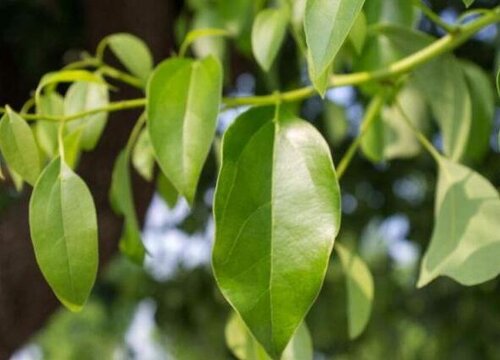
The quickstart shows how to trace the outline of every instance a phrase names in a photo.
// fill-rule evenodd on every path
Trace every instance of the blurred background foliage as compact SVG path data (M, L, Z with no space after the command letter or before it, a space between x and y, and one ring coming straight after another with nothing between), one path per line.
M358 249L374 274L376 291L372 317L367 329L359 339L350 342L347 333L345 284L338 259L333 257L322 292L307 318L318 359L500 359L500 283L497 279L476 287L463 287L443 277L421 290L415 289L416 273L421 253L430 239L436 168L429 156L422 154L412 160L400 160L374 165L361 156L356 158L342 182L343 200L342 230L338 240ZM181 200L171 210L158 194L154 198L146 220L144 239L151 254L142 270L119 256L102 272L88 304L80 314L60 310L28 344L14 355L14 359L97 359L120 358L155 359L232 359L224 343L224 328L230 309L217 289L211 271L209 260L213 225L210 218L216 160L214 156L207 164L198 201L191 213ZM20 106L43 73L56 69L76 58L83 49L85 24L81 0L0 0L0 102ZM296 88L304 75L292 37L288 39L278 62L268 75L261 72L251 58L249 44L250 13L234 8L240 1L177 0L176 36L179 41L191 26L207 27L221 24L240 32L240 40L226 45L218 38L194 48L196 52L203 53L208 45L228 61L226 83L227 92L235 94L267 93L277 88ZM352 89L340 89L329 93L326 102L313 98L297 106L303 116L320 128L331 143L334 158L337 162L355 133L363 111L363 95ZM497 29L492 28L459 49L456 55L478 63L489 75L494 73L498 48ZM481 163L474 164L474 168L491 180L496 187L500 184L498 149L492 133L491 151ZM453 19L463 8L461 0L431 1L432 8L446 19ZM2 187L0 195L0 211L17 199L14 189ZM434 35L442 35L439 28L420 18L418 27ZM238 109L221 114L221 129L237 114ZM476 1L477 7L498 5L498 1ZM499 125L497 117L494 128L497 133Z

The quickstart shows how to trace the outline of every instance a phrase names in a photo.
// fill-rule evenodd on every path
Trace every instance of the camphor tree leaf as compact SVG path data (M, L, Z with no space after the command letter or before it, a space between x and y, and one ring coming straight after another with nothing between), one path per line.
M7 106L6 112L0 121L0 149L7 164L29 184L34 185L37 180L41 170L41 164L39 152L34 135L30 127L24 119Z
M225 333L227 346L230 348L235 357L241 360L271 360L262 347L253 337L237 313L232 312L226 325ZM311 337L308 329L304 322L302 323L286 347L280 360L313 360L313 350Z
M428 102L441 130L443 141L443 150L447 156L454 160L460 160L464 155L469 139L472 121L472 110L471 99L464 74L456 58L451 53L440 57L416 69L413 78L416 86L424 95ZM385 36L405 55L411 54L432 43L433 39L425 34L402 27L392 26L382 26L379 31Z
M29 219L31 235L38 264L45 278L58 298L70 311L80 311L86 301L96 278L98 262L97 227L96 211L90 191L85 184L60 158L56 158L45 168L35 186L30 201Z
M345 109L341 106L331 101L324 101L323 120L325 129L326 137L329 143L334 146L338 146L348 135L349 125Z
M473 285L481 283L496 277L500 272L500 224L497 217L500 212L500 198L496 189L482 176L470 169L462 165L454 163L446 158L439 158L439 171L435 207L435 223L431 241L422 261L418 283L418 287L424 286L439 276L447 276L464 285Z
M163 172L169 179L181 195L187 199L189 203L193 203L197 185L201 171L210 150L216 127L217 117L221 100L222 84L222 70L219 61L211 56L199 61L176 58L167 60L160 64L153 73L147 87L147 102L146 106L149 132L156 158Z
M269 71L276 57L285 37L287 27L289 18L289 11L287 7L283 7L279 8L271 8L263 10L257 15L254 21L252 29L252 49L255 58L264 71Z
M148 129L143 129L140 134L134 146L132 153L132 163L135 169L144 179L148 181L152 181L155 161L154 154L149 135Z
M64 107L65 115L67 116L107 106L109 102L109 97L107 87L103 84L92 82L75 82L69 88L66 94L64 102ZM70 133L82 127L83 131L81 138L81 148L88 151L94 149L98 142L106 125L107 119L107 111L94 114L67 123L66 127Z
M109 196L111 205L116 213L124 216L124 227L119 244L120 251L124 254L131 260L141 266L145 255L145 249L142 240L138 221L136 216L130 177L129 160L130 156L126 148L118 156L113 169L111 188Z
M312 80L318 92L323 95L326 89L327 84L323 81L325 72L329 69L335 57L348 36L364 4L364 0L307 0L304 27L306 36L306 40L309 50L309 65L311 69L310 73L313 74Z
M197 40L204 38L219 37L224 36L228 36L231 34L227 30L219 28L197 28L192 30L187 34L185 39L181 46L180 51L181 56L183 56L189 46ZM219 60L221 58L220 54L213 54L209 52L207 56L211 55L218 56Z
M362 140L362 150L365 156L373 162L377 162L399 158L409 158L419 154L421 147L412 129L406 124L399 111L396 104L393 104L384 108L379 116L368 130ZM426 103L420 93L414 87L408 86L399 91L396 97L396 101L407 111L414 126L421 130L425 129L427 124L428 115Z
M210 7L204 7L196 12L192 24L192 31L195 31L205 29L214 29L223 30L224 34L221 33L219 36L198 36L192 40L192 49L197 58L203 58L212 55L216 57L222 61L225 55L226 49L226 44L225 39L220 36L229 34L224 28L224 24L218 12L214 9Z
M169 208L174 208L177 203L178 199L178 193L177 191L170 181L164 174L160 172L157 177L156 188L160 196L165 201Z
M213 253L213 269L218 284L225 297L242 318L253 335L272 358L278 358L303 320L319 292L325 275L334 241L340 225L340 192L328 145L317 131L309 124L287 113L275 115L275 108L254 108L241 115L227 131L223 140L223 158L215 195L214 212L216 231Z
M131 34L125 33L117 33L109 36L102 40L102 44L107 44L113 53L129 72L141 79L145 85L153 68L153 60L152 55L147 45L139 38Z
M466 160L481 161L488 151L493 125L495 105L495 94L493 86L489 76L478 66L471 62L460 61L460 64L465 76L466 82L468 86L471 99L472 109L472 115L473 123L470 129L467 146L465 150L464 157Z
M349 335L352 340L357 337L362 333L368 322L370 317L374 294L374 282L370 270L360 257L356 255L337 242L335 249L338 254L346 276L348 303L348 321Z
M366 1L364 9L368 24L382 23L387 24L395 24L407 27L412 27L418 18L418 14L412 1L397 1L375 0Z
M349 34L349 39L358 55L362 52L365 42L367 34L367 23L366 16L362 10L357 17L355 22Z

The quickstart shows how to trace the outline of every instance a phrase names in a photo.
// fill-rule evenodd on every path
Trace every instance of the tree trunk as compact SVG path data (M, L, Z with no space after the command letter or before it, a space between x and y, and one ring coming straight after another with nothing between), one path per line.
M27 342L34 333L41 328L52 313L59 307L59 303L44 280L36 264L29 233L28 218L28 204L30 191L26 190L18 201L1 214L0 219L0 359L6 359L18 348ZM86 34L88 49L93 50L102 37L113 32L131 32L144 39L151 47L157 61L167 56L172 46L174 14L173 1L143 0L85 0ZM99 226L100 270L117 251L117 244L121 231L121 221L112 211L108 203L108 193L113 165L117 154L125 144L139 112L111 114L105 133L97 149L90 153L84 155L77 171L84 179L90 188L96 204ZM143 183L136 177L134 182L135 198L138 215L142 220L149 204L153 188ZM117 94L119 98L141 95L136 92L128 89Z

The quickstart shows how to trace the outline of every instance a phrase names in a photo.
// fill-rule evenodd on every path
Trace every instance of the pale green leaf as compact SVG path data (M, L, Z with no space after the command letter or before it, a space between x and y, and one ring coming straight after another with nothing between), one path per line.
M357 17L355 22L349 34L349 39L358 55L361 54L364 46L367 35L367 22L365 14L361 11Z
M273 8L262 10L257 16L254 21L252 29L252 49L255 58L264 71L269 71L273 63L284 40L289 17L289 13L287 8L283 7L284 8Z
M228 130L223 139L223 158L215 195L214 212L216 231L213 253L213 269L220 289L233 308L239 313L254 336L272 357L278 358L303 320L321 288L333 244L340 225L340 192L328 145L313 126L285 112L275 119L275 108L255 108L241 115Z
M462 0L464 4L466 7L470 7L474 2L476 0Z
M153 178L154 164L155 163L154 154L150 139L148 129L143 129L140 134L134 146L132 154L132 163L135 169L144 179L151 182Z
M68 116L87 111L107 106L109 102L109 98L108 91L106 86L98 83L86 82L75 82L69 88L66 94L64 102L64 107L65 115ZM66 123L66 128L71 132L82 127L83 131L81 141L81 147L88 151L94 149L98 142L105 128L107 120L107 112L102 112L91 115Z
M342 107L330 101L325 101L324 106L323 119L325 128L326 136L330 144L334 146L338 146L346 137L348 135L349 125L345 109Z
M204 37L198 37L193 41L192 48L195 55L199 58L203 58L212 55L221 60L224 58L226 50L226 40L220 36L206 36ZM220 29L224 27L224 24L218 12L214 9L210 7L205 7L197 11L194 17L192 25L193 30L210 28L211 29Z
M464 74L456 58L450 54L446 54L414 70L414 81L419 90L424 94L440 127L443 139L443 147L445 154L454 160L458 160L462 158L466 149L470 133L472 121L472 104ZM401 27L391 26L381 28L382 34L387 37L403 54L407 55L417 51L433 42L432 38L422 33Z
M57 155L57 150L58 146L57 141L58 123L53 121L38 120L34 126L34 130L37 142L40 148L48 158L52 158ZM37 109L37 113L41 115L56 116L64 116L64 99L58 92L51 92L41 96L39 106Z
M145 255L145 249L142 240L138 221L136 216L130 177L129 160L129 155L127 150L123 150L118 156L113 169L111 188L109 196L113 209L116 213L125 216L122 234L119 244L120 251L128 257L132 261L142 266Z
M368 130L362 140L362 150L366 157L372 161L375 162L400 158L410 158L419 154L421 147L413 131L406 123L397 105L398 102L403 108L415 127L424 131L427 125L428 114L426 104L420 93L415 89L411 87L405 87L399 93L394 104L385 107L378 118Z
M7 106L7 111L0 121L0 149L7 164L29 184L34 185L37 180L41 170L41 161L37 145L32 130L25 120L11 109Z
M79 128L65 135L63 139L64 149L64 155L66 163L71 169L75 169L78 163L81 153L81 143L84 131L84 128Z
M147 45L139 38L131 34L125 33L117 33L107 37L102 41L107 43L114 54L125 67L128 71L142 80L145 85L153 68L153 60L152 55Z
M364 4L364 0L307 0L304 27L306 36L306 40L309 50L309 66L312 68L310 72L315 76L312 80L318 92L323 95L326 89L325 81L319 81L332 64L336 55L345 41L359 14Z
M431 240L422 261L418 283L418 287L424 286L439 276L447 276L464 285L473 285L481 283L496 277L500 272L500 223L497 218L500 213L500 200L497 190L481 175L462 165L454 163L442 157L439 161L439 176L437 188L435 208L435 223Z
M369 269L362 259L340 244L338 242L335 247L341 261L346 277L348 301L348 321L349 335L351 339L358 337L364 330L370 318L374 295L374 283L373 278Z
M185 197L189 203L193 203L198 182L202 168L209 153L215 132L222 91L222 70L219 61L213 57L209 57L203 60L197 61L176 58L164 61L153 73L147 88L147 103L146 107L149 132L156 158L164 174L168 177L179 193Z
M227 30L218 28L197 28L192 30L187 34L185 39L180 49L181 57L185 54L189 46L196 41L208 37L215 37L228 36L231 34ZM212 53L208 50L206 56L211 55L217 56L221 54ZM220 55L218 58L221 59Z
M490 139L493 127L495 104L495 96L494 88L489 76L478 66L473 63L463 61L459 63L465 75L466 82L468 86L471 99L472 109L472 117L473 121L468 138L468 143L465 151L464 158L473 161L481 161L487 153L489 149Z
M370 0L366 2L364 9L367 19L368 24L395 24L407 27L412 27L418 19L418 12L411 0L407 1L398 1L376 0Z
M271 360L264 349L253 337L239 316L233 312L230 317L226 326L225 333L226 341L227 345L231 350L235 357L241 360ZM308 329L304 322L299 327L289 343L280 359L283 360L313 360L313 350L311 337Z
M98 264L98 242L96 211L91 194L85 183L64 163L57 157L45 168L35 186L30 201L29 217L31 236L33 243L37 262L45 278L61 302L72 311L79 311L85 303L91 291L96 277Z

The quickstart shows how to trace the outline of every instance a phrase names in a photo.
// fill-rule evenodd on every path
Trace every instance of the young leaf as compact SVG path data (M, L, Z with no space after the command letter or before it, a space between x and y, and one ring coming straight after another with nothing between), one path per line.
M337 243L335 247L341 261L346 277L348 300L348 321L349 335L352 340L357 337L362 333L368 322L370 317L374 294L374 285L373 278L369 269L360 257L351 252L345 247Z
M230 317L226 325L225 334L227 345L236 358L242 360L271 360L262 347L252 336L238 314L233 312ZM302 323L288 344L280 359L283 360L313 360L313 350L311 337L308 329L304 322Z
M219 61L213 57L209 57L203 60L197 61L176 58L167 60L158 66L152 75L147 88L147 115L150 137L156 158L162 170L176 188L189 202L193 204L197 185L202 168L210 150L216 127L217 117L221 100L222 84L222 70Z
M223 158L215 195L214 214L216 226L215 242L213 252L213 269L220 289L233 308L239 313L253 335L273 358L279 357L314 301L321 287L335 238L340 225L340 198L339 187L328 146L319 133L309 124L288 114L279 115L275 119L275 108L255 108L241 115L225 134L223 142Z
M358 55L362 52L365 42L367 34L367 22L366 17L362 11L361 11L357 17L355 22L349 34L349 39Z
M116 213L124 216L124 227L119 244L120 251L126 255L131 260L141 266L145 255L145 249L141 239L140 229L136 215L134 206L132 189L130 177L129 162L129 155L127 150L123 150L118 156L113 169L111 188L109 196L113 209Z
M134 146L132 154L132 163L137 172L147 181L152 181L153 177L154 164L155 162L154 158L154 154L149 135L148 129L143 129L140 134L135 145Z
M64 104L65 115L71 115L103 107L109 104L109 96L106 86L98 83L86 82L76 82L71 85L66 94ZM70 122L65 127L70 131L74 131L82 127L83 131L81 141L81 147L88 151L94 149L98 142L104 130L107 120L107 112L96 113Z
M323 95L326 89L326 85L324 81L320 81L333 62L335 57L346 39L358 16L364 4L364 0L307 0L304 24L307 44L309 49L309 66L312 68L311 73L315 76L312 80L318 92Z
M107 43L114 54L125 67L128 71L142 80L145 85L153 68L153 59L150 51L147 45L139 38L133 35L125 33L117 33L107 37L102 41Z
M80 146L84 130L83 128L79 128L65 135L63 139L64 146L65 160L67 165L72 169L76 168L80 157L81 151L81 146Z
M0 121L0 149L8 166L14 170L18 174L29 184L34 185L37 180L41 170L39 151L32 131L30 127L25 120L11 109L7 106L7 111Z
M252 29L252 45L253 53L257 61L264 71L269 71L276 57L285 37L289 15L287 7L282 7L282 8L262 10L255 19Z
M481 283L496 277L500 272L500 224L497 217L500 212L500 198L497 191L484 177L464 166L454 163L442 157L439 161L439 176L437 188L435 208L435 223L431 241L422 261L418 283L418 287L424 286L439 276L447 276L464 285L473 285Z
M197 37L193 41L192 49L197 58L204 58L211 55L216 57L222 61L226 51L226 44L225 39L221 37L229 34L226 30L222 30L226 33L218 36L211 36ZM218 12L214 9L210 7L204 7L197 11L193 20L192 26L193 30L204 29L223 29L224 24Z
M181 57L185 54L189 46L197 40L207 37L215 37L228 36L231 34L224 29L216 28L198 28L192 30L187 34L185 39L181 46L179 53ZM217 54L208 53L207 56L212 55L216 56ZM219 59L222 57L218 57Z
M35 186L30 201L29 217L31 236L33 243L37 262L45 278L61 302L72 311L79 311L85 303L90 293L96 277L98 264L97 226L96 213L91 193L85 184L60 158L56 158L45 168Z

